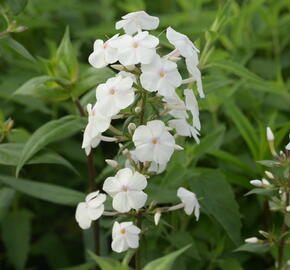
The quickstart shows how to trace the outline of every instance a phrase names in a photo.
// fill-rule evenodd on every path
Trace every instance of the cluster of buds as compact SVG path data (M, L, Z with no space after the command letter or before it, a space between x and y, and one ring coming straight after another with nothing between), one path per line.
M249 182L259 189L255 193L270 196L269 202L270 210L282 213L284 220L279 234L271 232L259 231L264 238L265 239L259 239L256 237L251 237L245 240L246 243L255 244L259 244L266 243L270 245L278 245L279 249L277 263L277 269L288 269L283 259L285 241L285 237L287 229L287 216L290 211L290 142L286 145L284 150L277 152L275 146L275 137L271 129L267 126L266 133L269 149L273 157L273 160L267 160L258 162L268 167L272 168L273 172L265 171L265 177L260 180L256 179Z
M146 31L157 29L160 20L142 11L126 14L121 21L116 22L116 29L124 29L125 35L117 34L105 41L99 39L95 41L93 51L89 57L89 63L95 68L102 68L109 65L118 72L115 77L110 78L104 83L97 86L96 91L96 104L87 104L88 118L88 123L84 132L82 147L89 156L92 150L102 141L119 143L120 149L119 153L125 157L125 161L121 164L115 160L105 160L108 164L117 170L116 175L106 178L102 188L106 195L97 191L87 195L85 202L79 203L76 212L76 219L82 230L90 227L92 222L103 216L120 216L124 217L137 216L144 214L153 215L157 226L163 213L183 209L188 216L194 212L197 220L199 218L200 206L195 194L181 186L178 190L176 195L181 199L181 204L166 206L158 206L157 202L147 203L147 195L145 191L148 184L147 179L152 176L163 172L175 151L184 150L175 141L176 137L181 136L193 137L198 144L200 127L198 103L191 85L196 81L196 87L200 97L204 97L201 79L201 74L198 68L198 55L199 51L186 35L181 34L170 27L166 29L166 37L174 49L162 57L157 53L159 38ZM112 249L117 252L122 252L139 246L139 235L142 231L132 221L119 222L115 221L112 232ZM178 70L178 64L182 65L183 59L190 77L183 80ZM112 197L112 207L116 212L105 211L104 206L107 196ZM124 129L120 130L113 126L112 121L116 119L124 119ZM104 136L108 130L113 136ZM184 86L182 90L177 88Z
M10 119L9 119L5 121L2 121L0 118L0 143L2 142L12 129L14 125L14 121Z

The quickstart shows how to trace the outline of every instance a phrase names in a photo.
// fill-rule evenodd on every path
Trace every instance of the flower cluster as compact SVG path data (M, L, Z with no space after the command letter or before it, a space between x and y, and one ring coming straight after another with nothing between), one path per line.
M93 51L89 57L89 63L96 69L108 66L118 71L116 75L96 87L96 104L87 104L88 122L84 132L82 146L87 155L103 141L119 143L121 154L127 159L121 166L116 160L106 160L108 164L118 170L115 175L106 179L103 185L103 189L112 199L112 207L116 212L104 212L104 203L107 195L96 192L89 194L84 202L79 203L76 213L76 219L82 229L90 227L92 221L97 219L102 215L114 215L125 214L135 216L142 211L154 215L155 224L159 223L161 213L184 208L186 215L194 214L199 219L200 207L195 194L183 188L178 189L177 194L182 203L168 207L146 208L147 195L144 191L149 177L164 171L175 150L184 150L175 141L178 136L192 137L199 144L200 123L198 102L191 87L193 82L196 82L196 87L200 97L204 97L201 79L201 73L198 67L198 50L189 38L169 27L165 30L167 39L174 49L170 52L162 56L157 52L160 39L147 31L157 29L159 22L158 18L149 15L143 11L129 13L116 23L116 30L123 29L125 34L119 33L105 41L99 39L95 41ZM116 221L113 226L112 243L112 249L117 252L122 252L130 248L138 248L140 229L130 221L120 223ZM182 65L182 59L189 73L189 78L183 79L178 69L178 65ZM122 131L112 125L114 119L124 119L125 127ZM102 134L108 130L115 135L110 137Z

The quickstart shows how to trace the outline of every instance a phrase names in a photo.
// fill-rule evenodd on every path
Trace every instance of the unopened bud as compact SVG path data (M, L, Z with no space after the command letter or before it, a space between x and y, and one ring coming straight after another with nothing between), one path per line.
M106 159L105 162L110 166L114 168L118 168L119 166L118 162L114 160L110 159Z
M175 145L174 148L175 150L180 151L184 149L184 148L178 145Z
M123 155L127 155L129 152L129 150L127 148L123 150L122 153Z
M248 243L258 243L259 241L260 240L256 237L253 237L245 239L245 242Z
M289 212L290 212L290 205L286 207L286 211Z
M124 66L119 64L113 64L115 65L111 65L109 66L116 70L121 71L125 70Z
M131 71L132 71L136 68L135 65L127 65L129 66L125 66L126 70Z
M285 149L286 147L286 150L290 151L290 142L286 145Z
M158 209L154 215L154 222L156 226L158 225L161 217L161 211Z
M262 180L262 184L265 186L271 186L270 182L267 180L263 178Z
M274 141L274 136L272 131L270 127L267 127L266 132L267 130L267 140L270 141Z
M259 230L259 233L266 238L270 237L269 236L269 233L262 230Z
M129 123L128 128L129 133L132 134L136 128L136 124L134 123Z
M258 180L252 180L251 179L250 184L256 186L257 187L261 187L262 185L262 181Z
M29 28L25 26L18 26L15 30L14 32L22 32L27 30Z
M135 113L139 114L142 110L141 107L136 107L135 109Z
M118 144L119 148L122 148L124 146L122 145L124 144L120 143Z
M269 171L265 171L266 176L270 179L275 179L274 175L270 172Z

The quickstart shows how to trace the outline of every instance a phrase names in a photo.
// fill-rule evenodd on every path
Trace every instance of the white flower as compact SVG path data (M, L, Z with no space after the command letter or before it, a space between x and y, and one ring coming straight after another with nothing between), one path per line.
M103 190L113 197L113 208L117 211L123 213L130 211L132 209L138 210L144 206L147 199L147 194L142 191L147 185L147 181L144 175L143 175L138 172L133 173L131 169L125 168L118 171L114 177L108 177L105 181L103 186Z
M111 47L111 41L116 40L119 34L117 34L105 42L103 40L99 39L94 42L94 49L93 53L91 53L88 60L91 65L96 68L101 68L106 66L117 61L117 49Z
M199 131L201 128L201 126L199 118L199 110L198 103L196 99L192 90L190 89L185 89L184 91L186 108L191 112L193 120L193 127L194 127Z
M77 207L75 216L76 220L81 228L84 229L88 229L91 225L92 221L97 219L100 218L104 211L104 203L106 199L106 195L104 194L99 193L99 191L98 191L90 193L86 196L85 201L86 202L80 202Z
M149 161L153 161L160 164L164 164L169 161L174 151L175 145L175 141L173 136L167 131L166 127L162 121L158 120L148 121L147 125L142 125L137 128L134 133L133 138L134 143L136 148L134 152L138 160L142 162Z
M158 56L154 60L153 62L147 65L142 65L141 67L142 73L140 79L142 86L147 90L151 92L158 91L159 94L166 97L170 97L174 96L176 88L181 85L182 81L181 75L179 74L176 63Z
M248 243L258 243L259 241L260 240L256 237L253 237L245 239L245 242Z
M149 64L153 59L156 55L156 51L155 47L158 45L159 41L155 36L151 35L146 31L145 32L141 32L132 37L132 36L126 34L120 37L116 40L112 42L111 46L118 49L118 59L121 64L125 66L138 64L139 63L145 64Z
M116 114L121 110L129 106L134 100L134 95L133 80L129 77L124 78L120 76L116 76L107 80L106 83L101 84L97 86L96 93L97 102L105 115L112 116Z
M184 119L173 119L168 122L168 124L170 127L175 129L178 135L182 136L193 137L198 144L200 142L199 137L198 139L199 134L198 130L193 126L192 126Z
M196 57L196 52L199 52L199 50L195 47L193 43L187 36L176 31L173 28L169 27L168 27L166 31L166 36L168 40L171 44L175 46L175 47L183 57Z
M151 16L146 13L147 12L141 11L136 11L138 12L134 12L124 15L126 16L122 16L122 20L118 21L115 26L117 30L123 28L126 34L133 34L138 31L145 30L152 30L157 28L159 24L159 18L157 17Z
M174 117L183 119L188 117L188 115L186 111L186 106L183 100L175 93L170 97L164 97L163 100L165 103L165 108L170 109L169 114Z
M197 90L198 92L200 97L203 98L205 97L203 90L201 75L201 73L197 66L196 67L195 60L192 58L187 58L185 59L188 72L192 75L193 79L196 81L197 85Z
M112 234L112 238L113 240L111 246L113 251L120 253L125 251L129 249L130 248L138 248L139 246L139 235L141 231L137 226L133 225L133 222L125 222L119 223L115 220L113 227Z
M200 211L200 206L195 194L192 192L182 187L180 187L177 192L177 195L180 199L184 205L184 210L187 215L191 215L193 211L197 221L199 219Z
M82 146L85 150L87 155L89 155L91 148L93 148L97 147L101 140L101 133L108 129L110 125L111 120L110 118L103 115L100 111L98 104L94 105L92 108L92 104L88 104L87 107L88 115L89 115L88 119L88 123L85 129L83 137L83 141Z

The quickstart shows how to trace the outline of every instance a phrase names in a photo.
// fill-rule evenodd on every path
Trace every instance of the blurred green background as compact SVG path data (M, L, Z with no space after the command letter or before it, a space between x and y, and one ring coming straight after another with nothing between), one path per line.
M169 26L189 36L201 51L201 67L206 98L200 102L202 128L200 145L193 144L193 140L181 140L180 144L185 143L186 152L175 154L166 172L155 178L148 192L152 198L164 202L174 202L176 188L184 184L196 192L201 200L203 211L199 222L181 213L173 213L164 218L164 222L157 228L149 221L144 244L142 248L142 261L147 262L191 243L192 247L176 261L174 269L214 269L229 270L272 269L276 250L266 248L266 254L259 250L252 252L233 252L242 243L244 238L257 235L259 229L276 231L274 224L282 223L279 215L270 216L265 197L243 196L250 189L249 180L262 177L265 168L254 161L270 159L265 133L266 126L270 126L275 131L277 149L287 143L290 126L290 33L290 0L246 0L242 1L204 0L59 0L1 0L0 43L0 132L4 133L5 121L10 118L14 121L14 127L0 144L0 175L15 176L16 157L20 155L24 144L35 130L49 121L69 114L78 115L74 105L67 97L46 98L37 96L43 88L36 88L33 93L14 94L24 83L34 77L55 74L73 82L83 106L92 99L95 86L113 74L108 68L98 73L90 69L87 60L95 39L105 39L115 33L114 24L122 15L132 11L145 10L151 15L160 17L160 28L153 32L160 35L161 43L167 47L163 30ZM1 223L0 269L91 269L91 264L86 262L85 250L92 247L91 231L81 232L74 218L75 208L35 199L15 190L19 190L18 184L12 185L2 180L0 176L0 219ZM81 149L82 134L79 130L63 140L49 144L43 151L56 154L53 162L35 162L24 167L20 173L21 177L35 181L54 184L87 193L87 173L85 153ZM57 55L57 49L68 25L74 51L77 55L79 70L76 74L67 71L63 76L62 52ZM101 182L109 172L104 163L104 158L113 158L117 149L106 143L96 150L97 181ZM101 255L113 258L123 257L110 251L110 239L112 220L104 218L101 222ZM7 18L9 22L16 21L13 33L5 33ZM50 196L43 191L35 191L32 196L39 198ZM7 148L8 143L14 145L12 150ZM43 87L55 87L47 82ZM290 249L285 253L290 261ZM69 268L80 264L81 268ZM24 193L30 193L24 188Z

